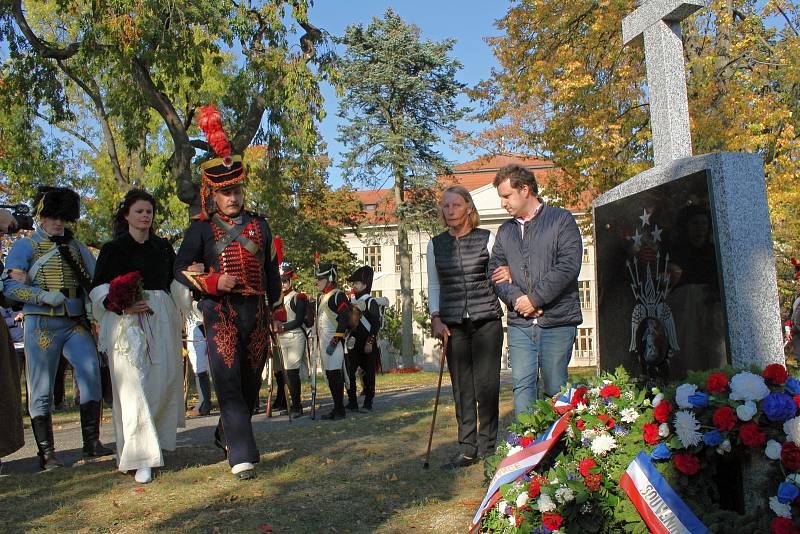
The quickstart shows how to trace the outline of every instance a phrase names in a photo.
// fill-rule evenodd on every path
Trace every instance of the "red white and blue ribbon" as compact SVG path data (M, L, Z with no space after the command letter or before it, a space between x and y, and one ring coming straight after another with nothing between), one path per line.
M711 532L694 514L656 469L652 463L648 454L642 450L630 464L620 480L620 485L634 504L647 526L653 534L703 534Z
M473 531L480 526L481 519L485 512L500 500L500 489L502 485L510 483L520 478L534 469L546 456L550 450L558 441L568 425L569 414L565 413L543 434L527 447L505 458L501 461L489 486L486 495L472 521L470 531Z
M554 410L559 414L562 414L575 408L571 403L572 399L578 388L576 387L570 387L570 389L559 396L555 400L553 406Z

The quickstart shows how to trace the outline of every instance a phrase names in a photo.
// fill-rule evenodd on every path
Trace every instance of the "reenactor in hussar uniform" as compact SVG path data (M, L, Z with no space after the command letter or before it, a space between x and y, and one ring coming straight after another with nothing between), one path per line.
M273 317L273 325L281 346L291 400L291 417L298 417L303 415L301 392L300 367L305 356L307 338L303 326L309 304L307 296L293 288L293 280L297 278L295 271L288 263L283 263L281 267L281 280L283 295L283 308L277 310ZM284 378L283 372L279 370L275 374L276 383L278 391L273 410L287 410L287 400L285 395Z
M345 293L336 287L337 275L335 265L328 263L320 263L315 273L317 290L320 296L317 301L315 330L316 342L321 356L323 367L331 392L334 406L331 412L321 417L327 420L338 420L346 417L344 402L345 375L343 371L344 363L344 341L350 321L350 305Z
M354 295L352 301L354 319L351 323L351 331L352 347L348 347L347 360L347 367L349 374L348 402L347 409L358 411L356 380L356 372L358 367L362 368L365 399L362 407L367 410L372 410L375 391L376 359L380 356L377 344L377 337L381 324L381 307L376 298L370 294L374 272L372 267L366 265L361 267L349 276L347 280L353 284Z
M9 278L5 283L4 296L23 304L26 366L31 424L42 470L50 470L64 465L56 455L52 425L53 393L55 376L62 353L73 366L80 393L80 415L83 439L83 454L86 459L109 455L115 452L103 446L99 439L102 399L99 359L87 316L89 310L88 296L96 260L86 247L76 239L65 224L74 222L79 218L80 196L71 189L39 186L33 202L37 225L31 237L18 239L13 246L5 263Z
M232 473L242 480L255 478L254 465L260 457L252 429L251 414L257 402L262 370L269 350L271 311L282 304L277 255L272 233L265 218L244 209L244 172L241 155L230 155L231 147L222 129L221 116L213 105L202 108L197 120L219 157L202 164L201 215L187 230L175 262L175 278L201 295L198 306L203 318L209 363L221 414L215 433L215 444L224 451L232 468Z

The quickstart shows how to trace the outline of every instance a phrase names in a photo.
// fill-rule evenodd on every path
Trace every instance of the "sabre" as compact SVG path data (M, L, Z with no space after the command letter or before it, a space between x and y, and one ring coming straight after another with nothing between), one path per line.
M267 376L268 384L268 394L266 410L266 417L272 417L272 397L274 384L273 383L273 349L271 349L268 357L267 366L268 378Z
M315 408L316 390L317 386L316 381L316 361L314 358L312 366L312 356L313 350L309 338L310 334L304 331L304 334L306 338L305 352L306 352L307 365L309 370L309 377L311 385L312 394L311 413L311 418L315 420Z
M290 423L292 420L290 402L290 396L288 374L286 367L281 343L271 324L270 325L269 332L275 348L276 348L280 357L281 370L283 378L283 391L287 407L287 414ZM275 355L275 351L273 349L273 356Z

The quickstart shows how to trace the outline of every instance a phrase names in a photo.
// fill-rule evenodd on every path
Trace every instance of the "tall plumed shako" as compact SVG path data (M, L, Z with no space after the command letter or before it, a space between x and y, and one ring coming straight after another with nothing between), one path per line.
M209 213L208 206L207 196L212 192L236 185L241 184L245 177L241 155L232 155L232 146L224 130L222 122L222 115L214 104L199 107L199 112L195 119L196 123L204 133L209 144L218 157L204 162L200 165L202 182L200 194L203 215Z
M315 270L315 278L320 279L327 279L328 282L335 283L337 279L337 271L335 265L331 263L320 263Z
M80 196L74 191L68 188L47 186L39 186L33 200L33 208L34 216L41 217L59 218L68 222L74 222L78 220L80 216Z

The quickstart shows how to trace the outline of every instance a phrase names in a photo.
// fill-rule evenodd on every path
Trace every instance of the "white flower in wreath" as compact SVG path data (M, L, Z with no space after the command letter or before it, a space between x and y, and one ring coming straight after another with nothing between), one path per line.
M517 497L515 503L517 507L524 507L527 502L529 497L527 492L521 492Z
M634 423L638 419L639 415L637 411L633 408L629 407L621 410L621 418L624 423Z
M563 486L558 488L555 492L555 497L557 501L563 504L570 502L575 499L575 494L571 488Z
M506 500L500 500L497 504L497 508L499 513L502 515L506 515L508 504Z
M691 402L689 401L689 397L695 394L697 390L697 386L693 384L685 383L676 388L675 398L678 405L681 409L691 408L692 406Z
M795 485L800 486L800 477L797 473L793 473L793 474L788 475L785 480L787 482L791 483Z
M615 438L607 433L602 433L592 440L591 449L595 455L602 456L614 449L617 445Z
M668 423L661 423L658 428L658 433L660 437L664 438L670 435L670 431Z
M506 456L510 456L524 449L520 446L514 446L510 448L509 449Z
M675 413L675 431L682 444L686 448L699 444L702 440L702 435L699 431L700 425L693 412L682 410Z
M598 396L600 392L600 388L598 387L594 387L588 390L589 395L596 397Z
M623 398L630 401L634 399L634 395L632 391L627 391L623 393Z
M586 430L582 432L582 437L586 439L593 440L598 434L595 430L591 429Z
M757 411L756 404L752 401L748 401L741 405L736 408L737 417L741 420L746 422L751 420L755 415Z
M657 407L664 398L664 394L662 393L657 393L653 399L652 401L652 405L654 408Z
M517 522L516 518L512 513L507 519L510 525L510 526L515 527L517 526Z
M728 453L731 451L731 445L730 440L726 439L716 448L716 452L721 455Z
M583 413L586 411L587 411L587 406L585 403L581 402L579 402L575 410L578 414Z
M730 400L737 400L755 401L764 399L770 392L765 382L763 377L746 371L743 371L732 377L730 384L731 389Z
M556 505L548 494L541 494L537 501L537 507L540 512L544 513L549 512L556 509Z
M773 512L778 516L786 518L791 519L791 507L789 503L784 504L778 500L777 496L774 496L769 499L769 505Z
M781 456L781 452L782 448L781 444L774 440L769 440L766 445L765 451L765 455L771 460L779 460Z
M800 416L787 420L783 425L783 429L789 439L796 445L800 446Z

